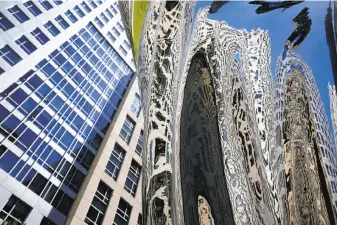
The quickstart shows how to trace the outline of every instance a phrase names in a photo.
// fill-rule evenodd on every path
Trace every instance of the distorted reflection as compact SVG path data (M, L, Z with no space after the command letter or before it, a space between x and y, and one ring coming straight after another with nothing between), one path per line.
M168 185L160 183L169 189L172 195L165 200L173 216L170 224L196 225L201 224L283 224L337 224L337 151L336 147L337 121L337 95L335 86L329 84L337 81L337 52L336 48L337 2L277 1L261 1L241 2L221 1L189 3L182 1L171 6L169 10L160 11L161 3L154 3L148 8L157 22L145 21L143 37L144 41L139 47L141 54L138 59L139 73L143 90L144 103L147 107L148 122L163 125L154 127L150 125L147 131L148 145L147 166L157 152L150 146L154 139L165 136L165 145L172 153L173 160L146 168L148 173L144 181L148 198L143 206L150 207L156 175L162 171L172 171ZM165 110L165 125L155 113L161 110ZM154 219L148 217L147 225L156 224ZM157 30L162 31L168 35L156 34ZM151 57L157 54L162 55L161 59ZM153 98L160 88L160 96ZM155 51L150 56L147 50ZM169 45L163 45L169 40Z

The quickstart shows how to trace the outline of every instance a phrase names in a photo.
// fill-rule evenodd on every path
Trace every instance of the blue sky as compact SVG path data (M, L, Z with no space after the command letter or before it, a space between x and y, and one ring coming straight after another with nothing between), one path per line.
M292 19L305 7L309 7L309 16L312 20L312 24L310 33L295 52L299 54L306 62L310 67L315 77L330 125L332 132L330 109L329 95L327 86L329 81L332 85L334 83L332 73L328 46L326 42L325 26L324 22L329 2L305 2L294 6L282 12L282 8L263 14L257 15L254 10L259 6L250 4L246 1L238 2L228 2L214 14L209 16L210 19L225 20L229 26L239 29L244 28L249 31L254 28L258 28L268 30L271 41L271 70L274 78L276 61L282 50L284 43L294 29ZM211 5L211 1L198 1L196 6L195 15L200 8Z

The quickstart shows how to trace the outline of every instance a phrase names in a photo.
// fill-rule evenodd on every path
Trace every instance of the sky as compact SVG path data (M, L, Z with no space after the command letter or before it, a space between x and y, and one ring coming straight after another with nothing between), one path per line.
M224 5L214 14L209 15L209 19L222 20L226 21L228 25L237 29L245 28L248 32L254 28L260 28L268 31L271 41L271 66L272 76L275 77L275 69L277 58L281 53L285 42L294 29L292 21L304 7L309 7L309 16L312 20L311 31L295 52L301 56L311 69L315 77L320 94L330 126L332 133L332 128L328 87L328 82L334 84L331 67L329 51L326 40L325 26L324 22L329 2L319 1L321 2L304 2L294 6L282 12L283 9L279 9L263 14L256 14L255 11L258 5L252 5L245 1L230 2ZM210 6L212 2L208 1L198 1L194 13L196 14L198 10L206 6Z

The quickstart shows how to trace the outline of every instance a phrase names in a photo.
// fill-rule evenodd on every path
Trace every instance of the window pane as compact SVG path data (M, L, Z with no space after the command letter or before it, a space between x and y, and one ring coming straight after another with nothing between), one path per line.
M49 41L49 38L38 28L37 28L30 33L43 45Z
M15 41L27 54L31 54L33 52L37 49L25 36L21 36L20 38Z
M0 55L6 62L12 66L16 64L22 60L22 59L13 49L8 46L10 45L5 45L4 47L0 49Z
M28 2L23 3L26 8L35 16L37 16L41 14L42 13L40 9L31 1L26 1Z
M45 25L44 23L44 27L54 36L57 36L60 32L54 24L50 21L48 21Z
M62 16L59 16L54 19L60 24L60 25L63 29L67 29L69 26L69 25L64 19Z
M66 11L65 15L66 13L66 15L72 23L74 23L78 21L78 20L69 9L68 11Z
M77 6L76 7L75 5L74 10L81 18L85 16L85 15L81 9Z
M24 23L25 21L29 20L29 18L19 7L15 5L14 7L8 9L8 10L20 23Z
M47 10L49 10L53 8L53 6L48 2L50 1L45 0L44 1L40 1L40 4Z

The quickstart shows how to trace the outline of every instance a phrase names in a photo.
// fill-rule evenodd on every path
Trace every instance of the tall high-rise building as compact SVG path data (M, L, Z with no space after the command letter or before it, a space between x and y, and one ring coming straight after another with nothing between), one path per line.
M140 179L143 147L142 132L143 126L138 86L130 43L125 32L117 1L86 0L66 1L46 1L0 1L0 169L0 223L15 221L19 224L33 225L66 224L141 224L141 202Z

